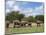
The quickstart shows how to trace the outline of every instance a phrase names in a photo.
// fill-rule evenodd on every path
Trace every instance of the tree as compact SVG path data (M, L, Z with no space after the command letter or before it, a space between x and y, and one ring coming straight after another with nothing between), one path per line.
M16 11L11 11L13 12L7 13L6 20L13 21L13 20L17 20L21 21L21 20L24 16L24 14L20 14L19 11L15 12Z
M30 17L25 17L21 20L32 22L34 22L35 18L32 16L28 16Z
M35 19L33 16L29 16L28 19L29 22L34 22L34 18Z
M34 18L37 20L43 21L44 23L44 15L38 15Z
M23 17L24 19L24 15L23 14L19 14L17 18L18 18L18 19L20 22Z

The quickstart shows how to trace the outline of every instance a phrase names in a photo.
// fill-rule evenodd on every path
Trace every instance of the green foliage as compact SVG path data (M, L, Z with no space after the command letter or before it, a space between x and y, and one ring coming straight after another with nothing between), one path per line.
M44 23L44 15L38 15L34 18L37 20L43 21Z
M29 16L28 19L29 22L34 22L34 18L35 19L33 16Z
M16 19L21 21L21 19L25 16L23 14L19 14L19 11L15 12L16 11L11 11L13 12L8 13L6 17L6 21L7 20L11 21L16 20Z
M25 17L21 20L32 22L34 22L35 18L32 16L28 16L30 17Z
M23 17L24 19L24 15L23 14L19 14L17 18L18 18L18 19L20 22Z
M24 17L24 14L20 14L19 11L15 12L16 11L11 11L13 12L7 13L6 20L13 21L13 20L17 20L21 21L22 20L31 22L35 22L37 20L43 21L44 23L44 15L38 15L35 17L31 16L27 17Z

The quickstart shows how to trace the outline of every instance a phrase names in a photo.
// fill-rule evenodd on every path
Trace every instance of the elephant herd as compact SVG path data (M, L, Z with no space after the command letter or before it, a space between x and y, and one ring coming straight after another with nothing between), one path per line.
M6 28L9 28L9 26L12 27L13 25L13 28L17 28L26 27L32 27L32 22L25 21L21 21L21 22L17 20L18 21L13 21L13 23L9 23L9 22L10 21L6 22ZM36 24L38 28L40 25L40 21L37 21ZM11 24L11 25L10 26L10 24Z

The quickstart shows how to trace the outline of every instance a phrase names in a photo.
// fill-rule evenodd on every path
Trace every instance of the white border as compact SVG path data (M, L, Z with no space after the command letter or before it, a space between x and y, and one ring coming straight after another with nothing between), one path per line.
M0 0L0 35L5 35L5 4L4 3L5 3L5 0ZM45 12L45 23L44 23L45 24L45 32L44 33L31 33L31 34L16 34L16 35L46 35L46 33L45 32L46 32L46 12ZM22 0L22 1L45 2L45 0L35 0L35 1L32 0ZM16 1L21 1L21 0L16 0ZM45 10L46 11L46 9ZM46 6L46 5L45 5ZM45 8L46 8L46 7Z
M0 0L0 35L4 35L4 29L5 31L4 25L5 27L5 20L4 22L5 18L4 20L5 15L4 6L4 0Z

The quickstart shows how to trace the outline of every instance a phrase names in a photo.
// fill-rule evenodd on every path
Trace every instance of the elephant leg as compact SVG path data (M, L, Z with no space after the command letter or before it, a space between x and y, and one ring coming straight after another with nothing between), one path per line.
M14 27L15 29L15 24Z
M40 26L40 24L37 25Z
M38 28L39 24L37 24L37 26Z
M9 24L8 23L6 27L9 28Z

